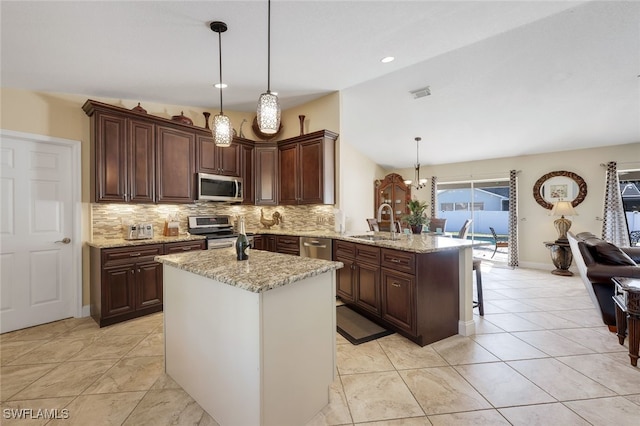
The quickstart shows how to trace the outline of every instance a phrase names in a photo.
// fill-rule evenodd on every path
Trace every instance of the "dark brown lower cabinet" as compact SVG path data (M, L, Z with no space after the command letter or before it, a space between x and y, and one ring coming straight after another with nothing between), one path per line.
M423 253L414 253L337 240L333 241L334 260L343 262L345 266L336 273L336 291L338 296L355 311L387 328L394 330L422 346L435 342L458 333L459 303L459 281L458 262L459 254L457 250Z
M109 325L163 310L163 265L154 261L154 257L158 255L205 249L205 240L169 243L163 244L151 244L129 247L107 248L103 249L92 247L90 252L91 264L90 305L91 315L100 327Z
M279 235L268 235L254 235L254 249L293 255L299 256L300 253L299 248L299 236Z

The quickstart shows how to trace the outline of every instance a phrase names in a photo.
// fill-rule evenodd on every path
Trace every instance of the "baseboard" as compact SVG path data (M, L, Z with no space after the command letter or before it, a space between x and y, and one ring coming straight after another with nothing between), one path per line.
M90 305L84 305L82 308L82 317L89 317L90 315Z
M522 268L533 269L550 272L555 269L553 264L534 262L520 262L518 267ZM579 272L576 267L572 265L569 269L573 274L578 276Z
M475 322L473 319L469 321L463 321L459 320L458 325L458 333L463 336L467 336L474 335L475 333Z

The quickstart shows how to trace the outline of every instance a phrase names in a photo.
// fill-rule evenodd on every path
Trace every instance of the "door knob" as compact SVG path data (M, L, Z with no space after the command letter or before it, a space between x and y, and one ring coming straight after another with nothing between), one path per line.
M55 241L55 243L59 243L68 244L71 242L71 239L67 237L66 237L61 240L57 241Z

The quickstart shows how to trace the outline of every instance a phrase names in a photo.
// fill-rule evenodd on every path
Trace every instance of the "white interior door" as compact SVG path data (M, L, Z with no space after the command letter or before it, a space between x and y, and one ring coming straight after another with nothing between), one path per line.
M0 143L0 291L0 332L10 331L74 316L77 312L77 293L80 262L76 255L79 235L74 230L74 207L76 186L73 181L76 163L73 143L62 143L54 139L3 131Z

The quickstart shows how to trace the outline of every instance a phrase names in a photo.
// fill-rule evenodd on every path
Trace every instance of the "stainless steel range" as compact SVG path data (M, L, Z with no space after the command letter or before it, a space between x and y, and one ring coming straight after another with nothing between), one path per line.
M215 216L188 216L188 225L189 233L193 235L202 235L207 237L207 250L234 247L238 235L234 230L230 216L222 215ZM253 238L252 234L247 234L250 246L253 246Z

